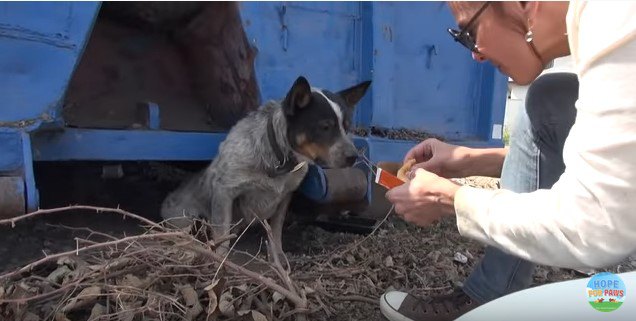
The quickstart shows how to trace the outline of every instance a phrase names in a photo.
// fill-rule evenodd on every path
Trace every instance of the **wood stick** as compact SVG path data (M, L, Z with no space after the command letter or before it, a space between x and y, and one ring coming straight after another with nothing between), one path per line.
M254 280L262 283L269 288L280 293L291 301L297 308L306 309L306 301L296 294L275 283L273 279L269 278L247 269L230 261L225 261L225 266ZM189 245L191 246L182 246L186 249L212 259L220 263L223 261L223 257L212 251L195 246Z
M73 210L92 210L98 213L117 213L129 217L133 218L154 227L162 228L160 225L150 220L143 217L121 209L119 208L114 208L100 207L80 205L73 205L64 207L48 209L39 209L33 212L7 219L0 220L0 225L5 225L10 223L12 227L15 227L15 223L22 220L41 215Z
M15 271L0 275L0 280L10 278L18 274L28 271L37 266L50 261L66 256L77 255L81 252L93 249L105 247L138 240L146 239L163 238L173 236L183 236L184 232L168 232L164 233L145 234L127 237L118 240L95 244L69 251L47 256L41 259L31 263Z

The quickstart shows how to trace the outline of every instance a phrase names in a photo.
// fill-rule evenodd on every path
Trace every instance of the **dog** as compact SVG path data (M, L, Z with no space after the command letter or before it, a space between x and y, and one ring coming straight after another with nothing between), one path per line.
M185 227L192 223L192 219L203 218L211 222L213 238L218 239L229 234L231 225L234 220L241 218L248 222L255 218L268 221L271 227L273 239L268 248L268 255L282 255L282 229L292 195L304 179L310 163L327 168L340 168L352 166L357 160L358 152L349 136L352 116L356 105L366 92L372 81L366 81L335 93L311 86L305 77L299 76L281 101L269 101L237 122L229 131L224 141L220 144L218 154L204 170L190 178L167 196L162 204L161 217L179 227ZM218 253L227 253L229 240L217 246Z

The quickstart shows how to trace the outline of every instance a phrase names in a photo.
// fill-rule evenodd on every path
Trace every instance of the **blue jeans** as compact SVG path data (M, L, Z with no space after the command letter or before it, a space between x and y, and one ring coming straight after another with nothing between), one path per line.
M521 193L550 188L559 178L565 168L562 155L564 143L576 116L575 102L578 98L578 80L575 74L567 73L554 73L541 76L532 83L527 92L525 110L519 112L510 139L509 151L504 162L501 177L501 188ZM504 252L496 247L487 247L484 256L464 283L463 290L473 299L481 303L487 302L510 293L525 289L531 285L535 264Z

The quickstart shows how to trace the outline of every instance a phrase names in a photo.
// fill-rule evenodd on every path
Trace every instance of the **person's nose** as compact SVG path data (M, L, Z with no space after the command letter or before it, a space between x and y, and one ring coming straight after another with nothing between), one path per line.
M472 56L474 60L481 63L485 61L486 61L486 57L482 54L480 53L472 52Z

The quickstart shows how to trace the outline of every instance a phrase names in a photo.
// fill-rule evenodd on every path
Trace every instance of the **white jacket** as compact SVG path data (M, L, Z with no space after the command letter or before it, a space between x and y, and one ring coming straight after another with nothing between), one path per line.
M603 267L615 264L636 252L636 1L599 1L587 2L571 1L567 16L567 30L574 68L579 78L579 98L576 103L577 117L564 146L565 172L551 189L527 193L515 193L504 190L493 191L462 187L455 196L458 229L461 234L498 247L522 258L541 264L570 268Z

